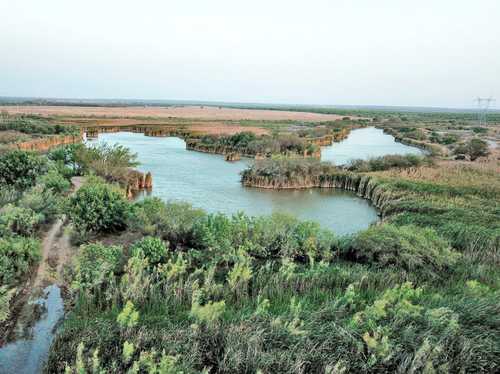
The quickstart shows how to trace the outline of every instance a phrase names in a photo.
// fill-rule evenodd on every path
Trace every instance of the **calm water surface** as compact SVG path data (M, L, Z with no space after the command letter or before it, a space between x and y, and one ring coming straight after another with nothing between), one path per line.
M33 302L39 305L43 310L41 318L36 321L33 327L27 329L27 336L19 337L14 341L0 348L0 374L29 374L41 372L47 358L48 352L52 342L57 324L64 315L64 306L59 287L55 285L51 285L44 290L44 296Z
M97 141L112 144L121 144L136 152L140 163L139 169L143 171L151 171L153 176L153 188L152 195L166 200L178 200L190 202L193 206L201 208L209 212L219 212L230 214L242 211L249 215L265 215L274 212L284 212L292 214L299 218L316 221L339 234L349 234L366 228L378 219L376 211L367 200L362 199L351 193L332 189L284 190L267 190L243 187L240 182L240 172L252 161L226 162L222 156L191 151L187 151L183 140L172 137L146 137L142 133L101 133Z
M413 154L420 155L424 153L418 148L405 145L395 141L394 137L388 134L384 134L383 130L372 127L352 130L347 139L341 142L322 148L321 157L322 161L328 161L338 165L342 165L347 163L353 159L365 159L382 156L390 154L400 154L398 155Z

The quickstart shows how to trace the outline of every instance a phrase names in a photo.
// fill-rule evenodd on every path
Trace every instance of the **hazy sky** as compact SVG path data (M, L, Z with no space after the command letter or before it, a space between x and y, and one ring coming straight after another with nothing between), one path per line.
M0 96L42 96L46 97L180 99L317 104L410 105L472 107L474 97L494 95L500 101L500 0L494 0L245 0L174 0L0 0Z

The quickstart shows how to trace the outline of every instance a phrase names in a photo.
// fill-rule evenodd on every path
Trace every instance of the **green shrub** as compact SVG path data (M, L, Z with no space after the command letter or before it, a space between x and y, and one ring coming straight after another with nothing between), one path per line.
M0 117L0 130L14 130L25 134L42 135L78 135L78 128L75 126L56 124L51 123L45 118L34 115L17 115L15 116L4 116Z
M87 173L91 172L109 182L118 183L124 186L127 184L130 172L130 168L134 167L138 165L137 159L137 155L131 152L129 148L119 145L113 145L101 144L93 147L80 147L75 150L75 161L82 173Z
M288 257L303 261L309 258L329 258L336 243L334 235L329 231L321 229L319 224L311 222L302 222L291 216L283 214L275 214L265 217L249 217L241 213L230 217L220 214L211 214L200 220L195 224L196 240L196 245L201 248L211 250L221 254L229 253L241 247L249 254L255 257L269 258Z
M21 280L26 274L30 267L40 260L41 254L40 243L37 239L19 237L5 238L6 237L0 239L0 286L5 285L11 285Z
M52 149L48 154L48 159L54 162L57 168L61 174L68 178L75 175L81 175L82 171L82 166L79 165L77 161L77 153L81 152L85 145L81 144L70 144Z
M49 189L55 192L60 194L69 190L71 186L71 182L63 175L56 169L50 169L46 174L39 178L38 182L43 185L45 189Z
M418 167L424 165L429 165L432 163L431 159L416 155L411 154L407 155L389 155L373 158L366 160L352 160L346 165L346 169L351 171L366 172L387 170L393 168L403 168Z
M38 185L23 194L22 198L18 201L18 206L29 209L43 216L42 221L43 223L52 222L60 212L61 208L61 202L59 197L50 189L45 189L43 185Z
M19 198L21 194L18 190L9 186L0 186L0 208L10 203L15 203Z
M124 196L123 192L116 188L98 181L92 181L83 186L69 199L68 214L77 231L88 234L95 233L120 231L124 229L130 212L130 205Z
M12 298L14 295L15 288L14 288L10 290L5 286L0 286L0 323L1 323L5 321L9 318L10 314L10 302Z
M158 198L147 198L134 204L133 214L128 225L133 229L147 235L159 236L166 240L174 246L192 246L194 243L194 223L206 214L202 210L194 208L189 203L182 203L172 202L166 203Z
M113 274L119 270L123 253L122 247L116 246L106 246L100 243L95 243L81 246L77 259L75 269L75 275L73 279L73 287L83 289L100 285L113 279Z
M458 255L451 248L448 242L438 236L434 229L421 228L414 226L396 226L389 224L381 224L370 228L356 235L349 248L349 255L360 261L376 264L383 267L391 265L410 271L415 271L432 275L436 275L441 271L451 266L456 262Z
M149 236L142 239L134 244L131 251L134 256L143 256L147 258L152 265L157 264L166 260L167 252L168 250L166 245L160 238L154 237Z
M0 210L0 233L4 236L9 236L12 234L27 236L34 234L34 233L41 223L43 223L45 218L43 214L36 212L29 208L20 207L9 204Z
M17 151L12 151L0 156L0 185L11 186L17 189L23 190L34 185L38 177L47 171L47 162L46 158L31 152L16 150Z

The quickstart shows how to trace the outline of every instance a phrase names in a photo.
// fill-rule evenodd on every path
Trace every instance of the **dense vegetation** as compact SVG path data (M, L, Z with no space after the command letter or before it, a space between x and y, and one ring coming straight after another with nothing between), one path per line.
M250 217L243 215L207 214L186 204L166 203L153 197L136 202L119 201L128 207L115 211L116 201L104 199L94 212L116 211L113 217L122 227L82 228L99 237L82 246L70 278L76 305L67 318L51 352L48 367L49 371L166 372L274 373L279 372L495 372L500 366L499 273L498 176L480 168L453 166L439 168L419 158L409 175L406 161L389 159L367 177L392 197L386 207L387 221L350 237L339 237L311 222L302 222L285 215ZM299 168L305 165L319 173L327 171L357 176L353 173L324 164L293 161L289 165ZM89 194L102 189L111 195L116 188L91 179L82 190ZM73 223L78 225L80 212L75 210ZM430 173L441 172L439 179Z
M45 118L33 115L27 115L11 116L4 114L0 114L0 131L17 131L25 134L38 135L75 135L79 133L77 127L51 123Z
M304 222L285 215L262 216L208 214L185 203L164 202L154 197L135 202L127 200L123 189L129 168L135 165L135 156L122 147L88 149L82 146L65 146L43 156L17 151L0 156L0 321L7 319L12 292L39 258L38 232L43 225L64 212L68 216L73 239L82 244L67 277L69 310L51 349L46 372L85 373L335 373L360 372L457 373L498 372L500 368L500 255L500 184L497 164L437 162L418 156L388 156L371 160L353 162L341 169L325 163L278 158L257 164L243 173L243 180L293 185L312 182L348 188L374 201L384 218L382 222L354 235L342 238L312 222ZM217 146L249 148L261 138L245 133L213 140ZM67 196L70 176L87 175L86 182L74 195ZM429 141L430 130L410 130L407 139ZM313 132L305 131L301 137L314 137Z
M256 136L253 132L242 132L230 136L218 135L207 135L202 137L196 142L196 146L211 150L216 153L225 152L237 152L244 155L249 155L253 156L257 155L268 156L277 154L288 155L312 155L320 149L316 146L308 142L305 137L301 137L295 134L281 134Z
M276 188L329 187L338 187L353 190L362 196L372 199L382 211L385 218L401 225L416 225L424 227L433 227L456 247L482 255L497 257L500 240L499 202L500 186L496 164L479 166L446 163L436 166L425 166L424 158L416 159L418 168L389 168L406 164L400 160L412 160L414 156L399 158L397 163L392 162L392 157L352 163L354 170L360 165L359 171L388 170L361 174L355 173L337 168L327 163L283 159L260 162L253 165L241 174L244 185ZM368 167L372 162L378 166L373 168ZM378 168L379 164L387 166Z
M64 203L64 194L69 190L70 184L69 180L59 173L55 164L43 156L28 152L20 151L11 151L0 156L0 340L3 340L5 332L2 324L10 317L10 302L21 290L22 283L39 260L41 251L39 233L44 225L53 221L61 214Z
M12 116L0 111L0 152L4 152L8 150L10 145L21 142L24 142L39 138L48 137L56 135L75 135L79 134L78 128L74 126L64 125L50 122L47 118L31 115L22 115Z
M183 222L177 225L154 225L156 220L139 222L131 216L128 230L155 233L125 247L115 245L89 244L82 247L72 279L77 302L56 342L49 361L49 368L54 371L91 369L96 367L110 371L187 372L211 371L216 372L266 372L405 371L442 370L491 371L498 367L498 275L491 264L483 263L475 271L467 255L460 255L432 230L409 226L382 226L372 228L351 239L339 238L314 224L279 215L259 218L203 214L184 205L181 209L156 199L149 199L131 206L139 217L161 216L164 222ZM166 241L166 237L178 237L180 232L190 237L189 243Z

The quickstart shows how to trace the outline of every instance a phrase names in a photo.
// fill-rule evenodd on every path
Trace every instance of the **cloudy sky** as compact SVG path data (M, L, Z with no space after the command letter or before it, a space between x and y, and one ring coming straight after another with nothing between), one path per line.
M500 0L424 0L414 1L392 0L177 0L0 0L0 96L39 96L44 97L178 99L284 103L471 107L476 96L500 96Z

